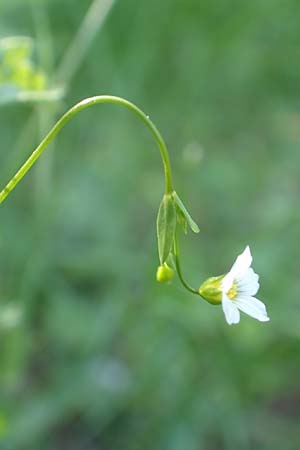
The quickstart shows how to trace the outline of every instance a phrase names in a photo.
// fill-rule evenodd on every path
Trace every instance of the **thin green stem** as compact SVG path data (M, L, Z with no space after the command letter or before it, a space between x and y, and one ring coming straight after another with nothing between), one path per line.
M177 230L175 231L174 242L174 251L175 263L178 276L183 286L190 292L194 294L199 295L199 292L195 289L193 288L184 280L181 269L180 260L179 247L178 243Z
M18 171L11 179L5 187L0 193L0 204L2 203L34 164L57 134L71 118L84 109L95 104L106 103L114 104L123 106L131 111L138 116L151 132L157 142L161 155L164 167L165 179L165 190L166 194L171 194L173 190L172 181L172 175L168 151L165 143L159 131L150 119L145 113L132 103L122 98L108 95L107 95L88 98L80 102L67 111L58 121Z

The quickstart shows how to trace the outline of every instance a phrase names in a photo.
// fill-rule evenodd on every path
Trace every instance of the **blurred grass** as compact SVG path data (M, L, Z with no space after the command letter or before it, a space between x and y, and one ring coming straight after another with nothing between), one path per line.
M115 107L94 108L77 117L57 138L53 147L2 206L0 237L0 348L0 448L6 450L94 450L98 449L205 450L226 449L298 450L300 439L299 346L300 292L299 269L299 182L300 176L298 83L300 63L298 56L300 7L296 0L254 2L178 0L144 2L116 1L101 29L95 33L72 77L58 80L67 87L65 99L49 104L10 104L0 109L1 137L1 178L3 186L59 115L76 101L93 94L110 93L127 97L145 110L159 127L169 144L177 190L199 223L202 233L181 241L186 275L196 287L207 276L223 273L247 242L252 246L255 268L261 276L260 298L267 303L272 322L262 325L244 316L238 327L227 327L220 308L214 308L183 292L179 285L157 286L154 279L156 266L155 217L163 189L161 162L153 141L135 118ZM36 45L35 59L55 86L55 74L91 6L91 1L4 0L1 5L1 36L32 36Z

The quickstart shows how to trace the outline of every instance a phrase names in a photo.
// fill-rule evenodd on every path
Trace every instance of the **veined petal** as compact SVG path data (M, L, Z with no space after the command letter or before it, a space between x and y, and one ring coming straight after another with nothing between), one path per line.
M234 278L238 277L242 275L250 268L252 261L252 257L249 246L247 246L242 254L239 255L233 265L230 271Z
M258 292L259 288L259 277L254 271L252 268L248 268L244 275L236 277L235 281L237 285L237 289L238 293L241 297L251 296L256 294Z
M240 310L252 317L262 322L265 322L270 320L267 314L266 308L263 302L262 302L254 297L237 297L233 302Z
M240 314L237 305L232 301L223 293L222 300L222 306L223 310L226 320L229 325L239 323L240 319Z

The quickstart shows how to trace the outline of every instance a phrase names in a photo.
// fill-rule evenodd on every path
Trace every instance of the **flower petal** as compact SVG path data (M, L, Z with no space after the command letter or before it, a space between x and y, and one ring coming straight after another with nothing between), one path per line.
M226 320L229 325L239 323L240 319L240 314L237 305L232 301L223 293L222 300L222 306L223 310Z
M221 288L223 293L226 294L231 288L233 284L234 280L234 278L230 271L229 273L226 274L223 279L222 282Z
M263 302L253 297L238 297L238 298L234 300L235 305L242 311L252 317L262 322L265 322L270 320L267 314L266 308Z
M234 277L235 278L240 276L244 274L251 265L252 261L252 257L249 246L247 246L242 254L239 255L233 265L230 271L230 272Z
M259 289L259 277L254 271L252 268L248 268L245 274L241 276L237 276L235 280L236 281L238 294L242 297L245 297L255 295Z

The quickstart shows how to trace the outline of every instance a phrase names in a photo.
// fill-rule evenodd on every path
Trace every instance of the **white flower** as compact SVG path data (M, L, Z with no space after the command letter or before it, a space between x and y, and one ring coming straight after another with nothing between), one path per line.
M241 311L262 322L270 321L264 303L254 297L259 289L259 285L258 281L259 277L250 266L252 262L252 258L249 246L247 246L243 253L239 255L229 272L224 277L221 284L222 298L222 306L225 317L228 324L237 324L240 320L240 311Z

